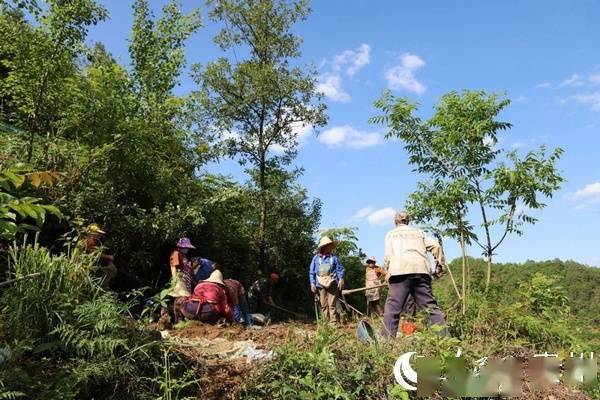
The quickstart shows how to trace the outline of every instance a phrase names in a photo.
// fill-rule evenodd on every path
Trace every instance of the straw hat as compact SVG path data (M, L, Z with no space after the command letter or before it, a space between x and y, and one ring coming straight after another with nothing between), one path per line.
M105 234L106 232L102 230L98 224L94 223L93 223L89 225L87 229L90 234L97 234L95 235L101 234Z
M218 270L214 270L209 277L209 278L206 279L205 282L209 282L216 283L221 285L225 285L223 280L223 276L222 272Z
M320 240L318 245L317 248L319 250L323 247L327 245L332 244L336 245L337 243L329 237L327 236L323 236Z

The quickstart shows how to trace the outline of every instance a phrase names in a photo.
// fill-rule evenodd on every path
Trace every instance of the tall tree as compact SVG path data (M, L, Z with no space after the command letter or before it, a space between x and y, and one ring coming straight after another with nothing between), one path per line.
M195 228L203 222L198 192L200 183L194 174L200 162L200 151L192 145L193 136L188 112L189 98L173 93L185 64L185 42L200 26L199 12L182 13L178 1L167 2L159 16L154 16L146 1L138 0L133 5L134 21L130 45L131 67L120 65L99 43L90 48L78 41L77 52L60 51L60 57L53 65L65 68L50 71L45 100L44 117L38 121L49 121L52 135L37 135L31 164L42 170L49 168L60 171L64 177L58 184L41 190L40 196L59 206L70 219L100 223L109 234L105 243L115 255L120 270L132 272L146 282L155 280L170 245L184 232ZM53 32L13 9L0 13L0 66L7 66L9 77L0 81L0 110L14 125L28 127L28 105L45 59L52 58ZM1 134L0 152L5 151L19 161L27 161L28 136L14 131L7 142ZM52 4L77 7L80 2L40 2L41 15L51 12Z
M290 1L280 0L209 0L211 18L225 25L215 38L215 43L224 51L232 49L236 64L223 57L207 65L204 70L197 69L197 80L201 86L199 96L205 112L207 129L223 140L229 155L238 157L242 164L248 163L258 171L259 203L260 215L257 235L258 261L262 272L268 272L266 233L268 226L269 174L290 163L297 151L299 130L306 127L323 126L326 122L325 107L321 102L321 95L315 91L315 72L304 72L300 67L291 65L300 55L301 38L291 32L293 25L307 17L309 9L307 0ZM237 50L248 57L242 60L237 60Z
M29 24L22 13L5 5L0 5L1 16L9 21L3 21L1 32L2 38L0 48L1 64L10 72L0 85L0 98L11 99L8 104L3 105L4 118L28 130L27 161L31 163L33 155L36 136L52 137L58 129L56 123L63 97L63 87L76 69L76 55L83 49L88 28L107 17L107 10L93 0L75 0L67 2L56 0L48 0L45 8L40 7L34 2L12 1L18 6L27 7L36 21L36 25Z
M188 14L184 14L178 1L170 1L162 8L162 15L159 19L155 19L150 9L148 0L136 0L133 6L134 18L131 43L129 48L133 69L133 78L136 92L141 100L142 112L149 114L152 109L160 107L165 108L176 108L178 105L172 91L179 82L179 78L186 61L184 44L186 40L200 28L201 22L199 10L195 9Z
M520 157L516 151L508 152L498 148L499 134L511 128L512 124L497 120L499 113L511 103L508 99L481 91L465 91L461 93L451 92L443 96L435 107L434 116L425 122L414 114L417 107L407 99L395 97L387 91L374 105L384 113L371 119L372 122L385 124L389 130L385 137L397 137L404 141L409 160L418 172L427 174L433 182L433 187L451 188L458 191L436 203L421 204L417 207L432 207L437 211L431 215L444 216L444 222L454 226L454 232L464 241L471 240L481 248L487 260L486 291L489 287L494 253L509 234L522 235L524 223L534 224L537 220L527 213L546 207L539 197L551 197L564 180L556 168L556 163L564 151L558 147L548 154L546 147L542 146ZM466 220L466 206L473 206L480 215L482 232L476 232ZM456 218L447 218L448 213L455 213Z

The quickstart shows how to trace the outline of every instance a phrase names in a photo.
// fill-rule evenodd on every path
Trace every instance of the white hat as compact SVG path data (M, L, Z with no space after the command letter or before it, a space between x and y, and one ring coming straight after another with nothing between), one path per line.
M223 279L223 275L221 271L219 270L214 270L209 277L205 281L207 282L211 282L216 283L221 285L225 285Z
M321 249L323 247L327 245L332 244L336 245L337 243L327 236L323 236L320 240L318 245L317 248L317 249Z
M376 257L374 256L370 256L366 261L366 263L372 262L376 264Z

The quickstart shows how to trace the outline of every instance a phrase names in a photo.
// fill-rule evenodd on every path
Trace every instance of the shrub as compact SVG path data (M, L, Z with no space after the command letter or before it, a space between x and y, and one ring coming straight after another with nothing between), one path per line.
M5 386L0 393L19 392L29 399L130 398L156 398L160 393L166 398L180 398L198 391L198 382L192 375L194 370L189 364L128 315L128 306L118 301L114 294L103 291L94 275L95 258L76 249L68 255L51 255L48 249L34 245L11 249L10 271L16 280L0 294L0 302L3 318L0 324L1 345L8 355L0 361L0 380Z

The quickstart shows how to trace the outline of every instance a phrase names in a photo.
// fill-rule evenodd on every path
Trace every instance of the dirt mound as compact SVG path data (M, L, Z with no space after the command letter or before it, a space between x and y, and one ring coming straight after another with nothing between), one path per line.
M230 341L243 341L250 340L267 349L273 349L292 339L302 338L306 336L311 337L314 333L316 328L314 324L296 322L291 323L279 323L268 325L259 329L248 329L241 325L220 326L197 323L191 323L182 329L169 331L172 336L187 339L204 339L211 340L219 338L223 338Z
M316 325L300 322L272 324L258 329L248 329L240 325L220 326L192 322L183 328L169 331L168 336L170 340L179 345L177 349L187 357L195 359L202 365L204 370L199 398L204 399L234 399L237 393L243 386L242 382L262 364L261 360L249 362L245 350L261 352L266 356L268 352L275 349L290 340L303 340L315 334Z
M272 324L257 330L249 329L239 325L223 326L215 326L192 322L183 328L169 331L169 339L179 345L176 350L195 360L202 368L201 392L197 395L199 399L235 399L241 389L251 376L260 370L263 360L249 362L244 350L249 348L266 353L275 349L290 341L300 341L312 338L315 334L316 328L314 324L298 322ZM552 400L590 400L586 394L561 384L549 387L540 392L532 392L526 373L527 363L533 356L533 352L520 348L515 348L502 355L516 357L525 375L522 386L522 395L514 398L529 400L537 399ZM354 324L348 324L336 327L353 335L356 328Z

